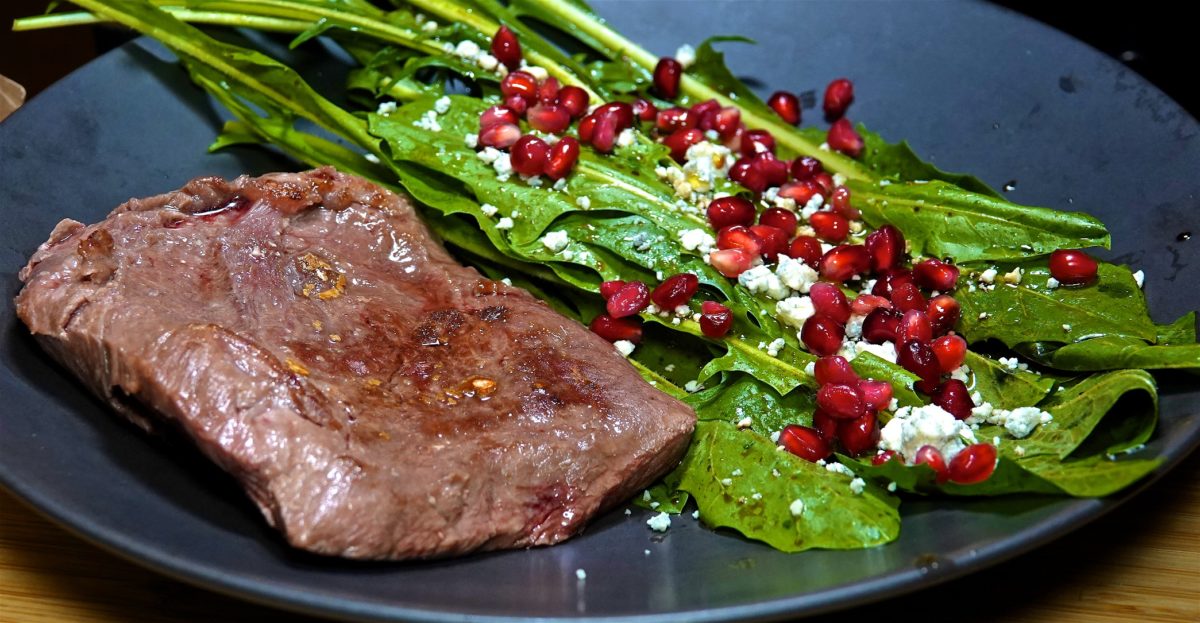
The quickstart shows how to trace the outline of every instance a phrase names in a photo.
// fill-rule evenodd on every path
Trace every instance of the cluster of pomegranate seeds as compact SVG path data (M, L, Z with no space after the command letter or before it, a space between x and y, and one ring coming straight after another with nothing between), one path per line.
M688 305L698 291L699 280L696 275L689 273L679 273L665 279L651 291L644 283L639 281L627 282L619 280L606 281L600 284L599 292L606 301L606 313L597 316L591 323L591 330L610 341L627 340L636 344L641 339L641 322L637 315L648 308L652 303L664 312L673 312ZM707 337L718 339L725 336L732 328L733 320L732 310L717 301L706 300L701 303L699 322L702 333Z
M813 415L813 428L790 424L781 431L779 442L785 449L809 461L827 458L836 444L851 456L860 456L875 450L879 439L878 412L888 406L892 398L892 386L886 382L859 378L846 359L836 355L821 357L814 366L814 374L819 385L817 396L817 408Z
M940 484L948 481L960 484L975 484L987 480L994 472L997 462L997 450L992 444L979 443L968 446L955 454L948 465L939 450L931 445L922 446L916 453L914 464L927 464L935 473L935 479ZM874 464L886 462L889 458Z
M1081 250L1071 250L1062 249L1052 252L1049 258L1049 267L1052 277L1065 285L1080 285L1089 283L1097 277L1098 267L1097 261Z

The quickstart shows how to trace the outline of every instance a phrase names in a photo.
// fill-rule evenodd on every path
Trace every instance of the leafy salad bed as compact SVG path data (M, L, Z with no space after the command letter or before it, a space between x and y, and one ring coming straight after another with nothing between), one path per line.
M638 502L662 513L678 513L693 499L705 525L729 528L783 550L869 547L898 537L900 494L962 496L1031 493L1101 496L1120 490L1154 469L1160 460L1135 455L1156 428L1156 385L1148 370L1200 368L1194 312L1167 326L1150 320L1138 280L1126 267L1100 263L1096 277L1080 286L1055 285L1047 257L1056 250L1109 246L1104 224L1085 214L1012 204L973 176L946 173L920 160L905 143L891 144L859 125L864 148L855 157L829 148L824 128L792 126L728 71L713 39L698 45L673 98L665 99L653 76L660 60L609 28L578 0L413 0L385 10L363 0L72 0L89 13L56 13L18 21L17 28L40 28L110 19L160 40L179 56L192 77L235 115L212 146L270 143L310 166L329 164L414 196L432 228L454 252L484 273L524 287L564 314L587 323L607 311L601 284L640 282L653 285L682 272L697 276L698 292L678 312L642 306L631 363L656 387L694 406L700 422L683 463ZM710 254L716 235L702 206L725 194L806 213L773 193L756 193L729 179L728 169L702 179L672 156L652 124L634 122L617 145L597 147L584 140L571 172L556 180L504 172L480 144L480 116L503 100L499 84L508 71L487 52L502 24L517 37L530 72L582 90L592 105L643 98L661 109L716 103L737 109L746 127L770 132L779 160L813 157L848 192L858 226L844 240L852 245L889 226L900 231L913 258L943 258L959 270L951 294L962 310L952 331L972 345L953 377L969 388L973 416L956 429L972 439L944 439L945 443L981 442L995 449L994 471L977 483L954 482L910 455L881 461L843 442L834 455L814 461L780 449L780 433L792 425L819 430L815 355L780 306L809 292L810 283L786 283L780 293L726 273ZM295 71L259 52L213 39L187 22L290 34L295 47L320 36L341 46L357 63L346 84L354 111L336 105L309 87ZM929 408L930 393L913 388L924 379L897 363L894 343L890 354L877 348L841 349L858 377L888 382L893 403L868 413L874 432ZM732 329L719 337L702 327L702 301L719 302L732 313ZM988 415L1031 407L1042 417L1025 430ZM871 292L876 279L836 279L848 300ZM585 52L570 55L541 36L548 25ZM562 135L579 136L574 122Z

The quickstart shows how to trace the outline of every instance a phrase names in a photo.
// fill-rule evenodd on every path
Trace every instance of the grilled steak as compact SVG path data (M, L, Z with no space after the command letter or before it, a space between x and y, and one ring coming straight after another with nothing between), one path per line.
M20 274L25 286L16 299L18 314L50 353L120 412L144 428L175 424L211 459L237 478L268 520L296 547L324 554L377 559L445 556L476 550L554 544L578 532L589 518L645 487L677 462L689 441L695 418L689 407L649 387L610 344L519 289L486 279L457 263L433 238L405 199L358 178L324 168L304 173L194 180L178 191L125 203L95 226L62 220Z

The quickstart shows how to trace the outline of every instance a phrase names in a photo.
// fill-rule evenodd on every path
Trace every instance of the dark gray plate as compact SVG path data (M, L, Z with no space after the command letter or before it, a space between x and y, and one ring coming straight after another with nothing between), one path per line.
M557 547L410 564L362 564L311 557L291 550L272 533L232 483L190 454L146 437L117 420L42 355L5 303L0 310L0 482L55 520L108 549L180 579L285 608L358 619L471 620L569 616L705 620L781 617L841 608L935 584L1026 551L1097 517L1134 493L1098 500L1013 497L999 500L905 503L902 537L891 545L871 550L787 555L679 517L664 537L648 531L642 511L600 517L584 536ZM1054 30L989 5L949 3L839 3L595 2L616 27L659 53L671 53L679 43L718 33L748 34L760 40L758 48L731 47L731 67L761 81L762 88L818 89L835 76L852 76L860 93L851 115L893 139L907 136L919 152L946 168L971 170L996 186L1016 179L1015 200L1093 212L1115 232L1113 256L1147 271L1146 290L1158 321L1166 321L1200 306L1196 242L1178 242L1177 233L1196 228L1200 157L1196 122L1157 90L1110 59ZM113 52L54 86L0 126L0 267L6 301L17 292L16 271L62 216L95 222L124 199L174 189L195 175L263 172L295 166L258 149L205 154L220 118L178 69L140 41ZM1160 431L1145 453L1165 456L1167 470L1200 441L1195 388L1182 376L1165 378Z

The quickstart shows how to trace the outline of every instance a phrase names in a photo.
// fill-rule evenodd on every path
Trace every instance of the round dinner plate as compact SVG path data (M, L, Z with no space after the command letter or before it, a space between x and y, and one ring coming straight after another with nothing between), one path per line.
M621 620L725 620L795 616L842 608L929 586L1017 555L1072 530L1134 496L1137 488L1102 500L1025 496L972 500L905 500L901 537L875 549L784 554L731 533L709 531L685 513L663 535L646 528L646 512L621 508L596 519L586 533L559 546L426 562L369 564L311 556L291 549L267 526L233 481L180 447L144 435L109 412L41 352L5 302L0 313L0 482L51 518L103 547L181 580L279 607L349 619L481 621L579 617ZM1017 202L1092 212L1113 231L1112 258L1146 272L1145 289L1156 320L1165 322L1200 306L1198 241L1185 242L1178 234L1196 227L1200 156L1196 121L1167 97L1118 63L1059 32L1006 10L978 3L595 1L596 10L630 38L663 55L717 33L755 37L759 45L725 44L730 66L765 95L775 88L818 91L833 77L852 77L859 95L849 114L891 140L908 139L918 153L945 169L970 171L997 187L1014 182L1010 195ZM194 176L255 174L297 166L267 150L250 148L205 153L224 116L158 46L141 39L106 55L52 87L0 125L0 277L7 302L18 292L17 271L62 217L94 223L126 199L175 189ZM1161 426L1143 456L1163 456L1165 463L1147 482L1177 463L1200 441L1195 376L1162 375ZM314 78L336 84L338 70L318 48L295 56ZM819 110L807 109L805 124L821 123Z

